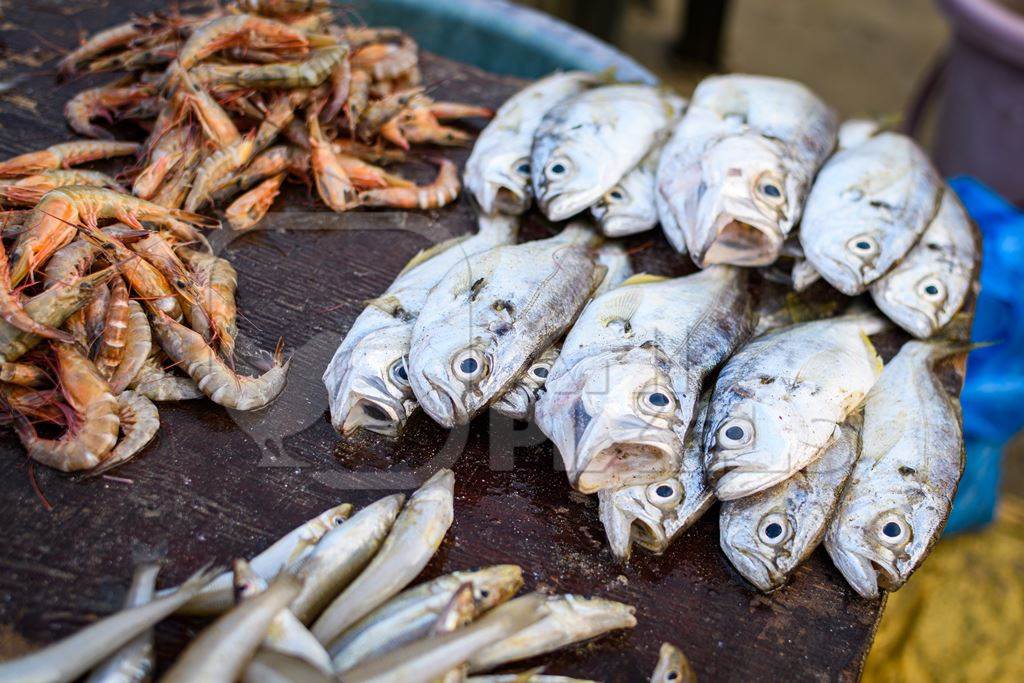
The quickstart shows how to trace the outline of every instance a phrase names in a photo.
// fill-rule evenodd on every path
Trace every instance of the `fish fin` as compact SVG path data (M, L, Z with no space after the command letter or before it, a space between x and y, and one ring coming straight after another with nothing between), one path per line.
M874 362L876 378L881 374L884 366L884 362L871 341L866 331L863 328L860 332L861 339L866 348L867 352Z
M400 276L437 255L444 252L468 239L472 235L462 235L445 240L420 251L403 267L398 276Z
M670 279L668 276L658 275L642 272L631 276L622 282L620 286L624 287L629 285L648 284L662 282Z
M605 264L596 263L592 276L591 293L591 297L600 288L609 270Z
M604 302L599 320L604 327L617 322L628 328L629 322L639 307L642 297L641 293L636 290L623 290Z
M385 294L378 297L365 301L364 305L368 307L373 307L389 315L397 317L402 308L401 302L397 297L392 294Z
M809 260L798 260L793 267L791 274L792 285L794 290L798 292L804 291L814 283L821 279L821 276Z

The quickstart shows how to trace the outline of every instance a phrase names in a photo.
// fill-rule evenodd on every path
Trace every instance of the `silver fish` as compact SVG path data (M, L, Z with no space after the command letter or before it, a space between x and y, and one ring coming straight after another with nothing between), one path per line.
M837 150L848 149L862 144L872 137L881 132L882 127L881 123L875 120L867 119L850 119L843 122L839 128L837 138Z
M465 424L505 392L542 352L563 335L604 275L604 268L597 264L592 243L594 233L574 223L552 238L493 249L454 269L431 292L414 326L409 359L409 378L415 396L429 416L445 427Z
M466 683L599 683L589 679L581 679L564 676L543 674L534 672L541 671L542 667L531 671L517 673L470 676L465 679Z
M688 250L697 266L725 263L750 266L774 263L784 240L798 220L813 177L835 145L838 124L834 112L803 85L783 79L735 74L705 78L695 90L690 105L662 153L657 172L658 215L667 238L680 253Z
M550 652L600 636L611 631L636 627L635 608L627 604L601 598L590 598L567 594L549 597L546 601L547 614L534 624L507 638L478 651L469 658L469 670L474 673L491 670L500 666ZM520 598L507 604L511 605L525 599Z
M546 217L554 221L564 220L588 208L596 202L638 164L685 107L685 100L648 85L609 85L584 92L555 106L547 113L536 131L530 162L532 181L538 204Z
M586 307L567 337L536 408L536 424L559 448L571 484L582 493L593 493L602 489L659 482L675 474L680 467L682 444L691 425L704 378L748 337L752 322L745 270L722 266L671 281L639 275L598 298Z
M841 426L839 436L818 460L785 481L757 494L722 503L720 515L720 545L733 566L751 583L763 592L769 592L782 586L792 571L808 557L821 541L859 454L861 421L859 414L855 413Z
M480 216L478 233L439 244L415 256L383 295L373 300L357 318L334 355L323 376L329 396L332 426L340 433L348 435L361 428L388 436L396 436L417 406L409 381L407 362L413 326L431 291L452 268L462 263L465 268L474 257L497 246L514 243L518 229L518 219L504 216Z
M329 649L348 628L399 592L417 576L437 550L453 520L454 473L448 469L442 469L424 483L410 498L396 520L389 535L371 562L324 611L313 625L312 632Z
M124 646L102 665L96 668L85 683L137 683L150 680L154 668L153 631L148 630ZM156 578L160 568L158 564L148 562L139 565L136 569L125 600L125 609L143 605L151 601L154 595Z
M276 652L261 649L256 654L245 670L242 683L337 683L337 679L332 675L327 675L302 659Z
M964 448L960 401L947 393L935 371L935 364L945 357L967 350L961 345L909 341L890 362L865 401L862 452L825 539L826 550L851 586L863 597L874 598L883 590L898 590L925 558L946 524L964 465Z
M694 523L714 502L715 496L704 474L702 446L705 420L711 392L706 392L697 407L697 418L685 437L679 471L664 480L649 484L602 490L598 492L600 517L613 555L622 560L629 560L634 542L657 555L664 552L675 537Z
M651 683L696 683L697 677L684 653L680 649L665 641L660 649L658 662L651 678Z
M860 405L882 371L882 362L867 336L883 330L886 323L871 315L853 315L787 326L758 338L739 351L721 370L711 401L704 447L706 471L720 500L732 500L757 493L785 480L815 461L838 435L840 424Z
M961 308L974 284L974 277L980 257L978 235L970 218L952 190L946 188L938 214L906 257L887 274L870 285L869 290L876 305L893 321L918 338L930 337L947 324Z
M905 256L937 214L944 184L925 154L912 139L895 133L883 132L854 147L838 152L822 168L807 199L800 231L800 239L806 256L816 269L833 287L850 296L861 293Z
M485 213L521 214L528 209L532 201L532 188L530 182L530 157L535 133L545 114L557 104L597 84L598 80L594 74L576 71L553 74L531 84L508 99L497 111L494 117L479 135L465 166L464 178L465 185Z
M664 143L664 139L656 143L638 165L631 170L615 185L610 189L589 209L604 235L611 237L621 237L646 231L654 228L658 223L658 211L655 197L656 187L656 173Z
M560 352L561 344L557 343L545 350L519 377L515 383L492 407L499 413L516 420L532 420L536 402L543 391L547 376ZM592 296L596 297L617 286L633 275L628 253L618 244L611 243L602 245L598 250L597 257L598 264L607 269L604 277Z

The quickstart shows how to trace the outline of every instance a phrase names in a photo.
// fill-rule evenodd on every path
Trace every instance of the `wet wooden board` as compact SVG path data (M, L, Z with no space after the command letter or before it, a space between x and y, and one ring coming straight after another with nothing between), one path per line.
M201 565L254 554L301 521L342 500L361 505L392 491L412 489L441 466L453 466L457 476L456 522L423 578L462 568L502 562L522 564L529 588L611 597L637 605L638 628L546 658L547 672L617 681L644 681L654 666L660 642L670 640L685 650L703 681L766 678L853 680L858 676L883 605L856 597L820 549L777 593L765 598L742 581L719 550L716 507L659 558L640 553L627 568L616 564L605 545L595 500L570 492L556 454L537 431L492 414L450 434L418 414L397 443L370 437L343 443L330 428L320 374L338 342L367 299L381 292L410 257L428 244L472 230L474 222L468 199L438 212L330 214L297 187L285 193L261 230L231 242L225 252L239 271L242 347L272 348L282 336L294 358L287 390L271 408L254 414L232 413L205 401L162 406L160 435L138 460L116 471L117 478L79 482L41 467L31 468L12 433L0 433L0 520L0 657L9 657L52 641L119 607L135 559L156 555L166 558L161 584L177 583ZM0 157L69 138L60 111L65 100L77 90L109 79L92 77L57 86L51 70L32 61L75 43L77 29L95 30L159 3L63 3L34 1L19 5L3 18L4 80L17 73L36 73L0 101ZM437 59L425 58L427 80L438 97L496 106L520 84ZM675 257L662 237L651 234L633 239L639 269L668 274L687 273L693 266ZM163 667L204 622L171 620L158 628L158 647ZM533 216L527 236L549 235L552 229ZM52 510L47 510L31 483L31 469ZM430 167L419 163L416 170L429 178ZM448 154L462 163L466 150Z

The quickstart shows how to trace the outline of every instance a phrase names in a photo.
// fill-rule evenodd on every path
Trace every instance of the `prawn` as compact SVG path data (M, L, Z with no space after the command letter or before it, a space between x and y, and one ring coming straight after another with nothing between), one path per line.
M362 205L373 207L390 207L406 209L432 209L442 207L454 200L458 195L461 187L457 169L454 163L444 158L436 158L431 160L439 166L438 174L429 185L409 187L394 187L364 191L359 194L359 200Z
M115 112L128 105L137 105L154 97L154 89L149 86L137 84L125 87L100 87L83 90L75 95L65 104L64 113L70 127L76 132L87 137L110 140L114 137L109 131L92 123L94 118L102 118L110 123Z
M400 33L394 42L385 42L370 44L360 48L353 54L352 63L353 68L369 71L377 81L396 79L417 65L418 57L418 45L410 36Z
M237 273L229 261L209 253L192 250L182 250L182 255L196 274L204 291L202 307L209 316L208 325L212 333L212 341L216 343L222 355L229 360L233 358L237 333L237 309L236 305ZM199 325L193 324L193 329L202 329Z
M98 348L95 357L95 365L100 374L107 380L111 378L123 358L127 339L128 321L130 314L128 291L122 277L115 277L112 281L109 299L106 310Z
M108 71L136 71L155 66L161 66L170 62L176 57L179 45L179 40L172 40L162 43L125 51L121 53L93 61L87 70L94 73Z
M110 298L110 289L107 283L96 288L91 299L81 311L82 317L82 325L86 342L83 346L87 349L91 349L96 341L102 335L107 308Z
M109 229L101 230L86 228L83 233L86 239L105 252L107 260L115 264L123 277L127 280L131 287L143 300L176 319L181 319L182 310L174 289L163 275L147 261L124 245L121 241L108 233Z
M79 64L113 48L125 45L145 34L145 27L136 21L130 21L99 32L87 41L61 59L58 65L60 76L69 77L75 73Z
M308 135L311 148L310 159L315 183L318 193L328 207L337 212L343 212L359 204L356 190L328 141L321 131L318 118L319 108L314 106L307 113L307 123Z
M4 201L34 206L50 190L73 185L84 185L98 187L103 187L121 192L128 192L115 179L104 173L77 169L54 169L40 172L0 186L0 196Z
M44 272L44 279L48 288L59 282L69 282L82 276L88 269L95 259L97 252L96 247L83 239L77 239L56 251L46 265Z
M152 349L152 337L148 319L144 309L137 301L129 300L127 326L125 337L124 351L120 362L109 381L113 392L119 394L125 390L141 369Z
M99 465L90 470L86 476L91 478L126 463L147 446L156 435L160 428L159 412L153 402L145 396L134 391L124 391L118 395L116 400L122 438Z
M448 146L461 146L469 144L473 138L471 134L453 127L442 125L428 107L415 107L405 111L387 122L381 129L381 136L404 149L408 149L410 143L423 144L432 144Z
M408 90L396 92L368 106L356 125L356 135L365 142L370 142L381 130L385 123L394 118L416 98L422 94L423 88L414 88Z
M329 77L331 97L329 102L322 114L325 121L332 121L341 111L349 97L352 74L351 64L347 54L333 69Z
M0 382L3 382L29 388L38 388L50 384L51 380L45 370L35 365L25 363L4 362L0 364Z
M53 389L45 390L35 390L25 387L12 384L0 384L0 402L5 405L12 418L19 416L29 417L46 422L57 424L64 424L66 420L65 414L61 407L61 398L59 392Z
M45 149L20 155L0 163L0 177L22 176L52 169L65 168L87 162L121 156L136 155L142 146L135 142L113 141L79 140L71 142L56 144Z
M0 317L10 325L20 330L46 338L69 342L74 341L72 336L67 333L50 326L38 322L24 310L18 294L11 287L9 273L9 266L5 250L0 240Z
M339 64L347 58L348 46L340 45L314 50L306 60L295 62L279 62L246 69L235 74L230 82L236 86L255 89L296 88L315 88L325 81Z
M239 231L247 230L259 223L269 210L279 192L285 178L286 173L280 173L265 180L240 196L229 205L224 212L228 222L234 230Z
M179 74L178 77L186 92L185 99L196 116L207 138L216 146L222 149L236 143L241 138L240 133L228 114L212 96L194 83L180 66L174 65L170 70Z
M252 159L256 152L256 136L250 133L228 146L215 152L204 160L200 165L184 202L184 208L188 211L193 211L202 206L209 200L216 186L233 173L247 164Z
M354 70L350 78L349 95L344 107L347 115L350 130L354 135L356 129L364 114L369 102L370 75L366 72L361 70Z
M185 154L185 149L191 134L187 127L175 127L162 136L154 145L148 159L148 163L136 177L133 183L132 193L143 199L152 199L172 168Z
M167 372L160 364L153 355L146 359L131 385L136 392L155 402L193 400L204 396L191 378L177 376Z
M309 168L309 153L299 148L287 145L278 145L268 149L255 157L245 169L223 182L214 193L214 200L224 199L249 188L271 176L287 172L304 178Z
M32 425L23 418L16 421L16 429L30 457L40 463L65 472L92 468L102 462L117 442L120 423L118 405L109 385L92 363L71 344L57 343L56 348L58 377L65 396L77 419L70 424L65 434L60 439L46 439L39 437Z
M242 11L265 16L278 17L309 13L322 11L330 8L330 0L238 0L237 5Z
M213 19L192 33L179 52L177 60L184 69L189 69L204 59L217 52L228 48L242 46L258 49L281 49L304 52L310 43L302 32L276 20L245 14L236 14Z
M255 410L268 405L284 389L289 362L283 360L280 348L274 353L274 365L260 377L239 376L221 360L200 334L172 320L160 312L155 312L153 319L154 329L163 349L173 361L183 367L204 394L214 402L228 408L238 410Z

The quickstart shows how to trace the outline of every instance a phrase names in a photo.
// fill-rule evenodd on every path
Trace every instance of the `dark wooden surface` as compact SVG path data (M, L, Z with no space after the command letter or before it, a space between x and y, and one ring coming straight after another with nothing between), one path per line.
M717 507L659 558L640 553L627 568L616 564L605 545L594 499L571 494L551 446L536 431L492 415L450 434L418 414L400 441L369 438L343 443L330 427L319 373L365 300L381 292L411 255L430 243L471 229L474 221L467 199L439 212L330 214L297 187L285 193L262 230L232 242L225 251L240 273L240 325L249 345L269 350L281 336L295 356L287 390L271 408L258 414L234 414L205 401L161 405L161 434L139 459L115 472L122 480L100 479L80 482L38 466L34 477L53 510L48 511L31 486L29 463L11 433L0 433L0 657L9 657L62 637L119 607L135 559L155 554L166 558L162 584L178 582L203 563L254 554L301 521L342 500L361 505L393 490L413 488L440 466L453 466L457 476L456 522L423 578L466 567L502 562L522 564L529 588L612 597L637 605L638 628L547 658L548 672L618 681L644 681L653 667L661 641L669 640L684 648L702 680L799 679L856 679L881 612L881 604L856 598L821 549L776 593L766 598L741 581L718 548ZM67 3L34 1L4 8L2 81L17 73L34 74L0 100L0 153L2 157L69 138L61 116L61 106L74 91L107 79L91 78L57 86L48 57L75 43L78 29L95 30L158 3ZM496 106L516 88L517 83L430 58L425 73L437 96ZM639 269L668 274L684 273L691 267L674 256L660 235L634 238ZM158 628L158 645L163 665L203 623L171 621ZM544 235L551 229L531 217L530 236Z

